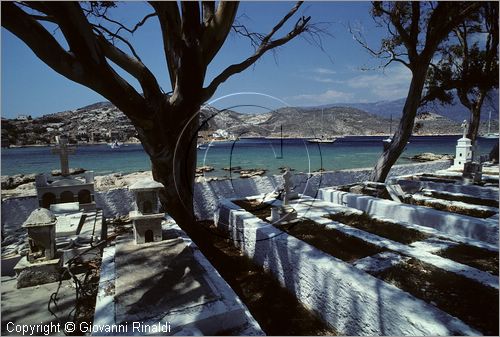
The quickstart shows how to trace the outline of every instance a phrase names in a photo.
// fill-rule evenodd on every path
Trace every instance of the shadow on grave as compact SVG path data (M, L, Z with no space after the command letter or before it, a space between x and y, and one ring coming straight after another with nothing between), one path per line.
M176 311L205 304L220 299L214 293L208 283L203 276L203 270L194 258L191 250L181 238L148 244L136 245L131 239L119 241L115 258L117 270L115 301L116 299L116 318L117 322L145 320L161 316L175 309Z

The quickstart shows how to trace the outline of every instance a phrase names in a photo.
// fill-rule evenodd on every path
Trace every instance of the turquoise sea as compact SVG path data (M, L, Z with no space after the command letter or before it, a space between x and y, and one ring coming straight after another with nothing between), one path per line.
M339 139L333 143L312 144L302 139L242 139L235 141L215 142L203 149L198 149L198 166L209 165L216 169L206 175L229 176L223 168L239 166L243 168L264 168L271 174L280 173L279 168L285 166L293 168L298 172L314 172L322 167L326 170L335 170L368 167L373 166L382 151L382 136L352 136ZM70 167L80 167L94 171L99 175L119 172L126 173L151 169L149 160L140 144L132 144L112 150L107 144L78 146L75 153L69 159ZM1 149L1 175L9 175L48 172L59 167L59 156L51 154L50 147L26 147ZM454 154L456 142L460 136L416 136L411 138L407 148L398 162L400 164L412 162L406 158L426 151L441 154ZM488 154L498 139L481 139L479 143L480 154Z

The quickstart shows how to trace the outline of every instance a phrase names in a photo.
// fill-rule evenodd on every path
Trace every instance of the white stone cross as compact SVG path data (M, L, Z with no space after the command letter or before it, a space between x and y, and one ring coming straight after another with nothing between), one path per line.
M466 136L468 124L466 120L464 120L462 124L461 125L462 129L463 127L463 138L466 138Z
M69 166L68 155L74 153L75 149L73 147L69 147L67 138L56 136L56 142L60 145L56 148L52 149L52 153L55 154L59 154L60 158L61 168L61 175L64 176L69 176Z

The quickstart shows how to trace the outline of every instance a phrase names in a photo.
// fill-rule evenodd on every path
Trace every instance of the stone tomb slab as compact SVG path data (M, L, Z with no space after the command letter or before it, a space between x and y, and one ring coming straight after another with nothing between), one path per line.
M115 298L116 304L116 323L121 323L135 321L145 321L166 316L169 312L182 310L216 301L220 298L215 294L211 286L203 276L203 270L196 261L191 250L181 238L158 242L136 245L130 237L117 241L115 258L116 270Z
M85 220L83 216L83 212L79 212L71 214L65 215L61 215L57 217L56 228L56 237L76 235L78 232L78 230L81 226L81 222Z
M50 260L33 263L28 262L27 258L23 256L14 268L17 278L17 287L19 288L30 287L48 283L56 282L59 280L61 271L61 262L60 258L57 258Z

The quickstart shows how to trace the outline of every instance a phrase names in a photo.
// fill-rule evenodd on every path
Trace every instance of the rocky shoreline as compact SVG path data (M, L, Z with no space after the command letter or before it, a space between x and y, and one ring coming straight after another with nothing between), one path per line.
M11 176L1 176L2 200L11 197L20 197L36 195L35 184L35 178L36 174L18 174ZM106 175L99 175L95 176L95 191L107 191L114 188L122 188L130 185L141 179L152 179L152 171L140 171L127 174L121 173L114 173ZM262 168L243 168L238 166L230 168L226 167L221 169L228 172L228 176L216 177L205 177L204 174L208 172L214 171L215 168L211 166L203 166L196 169L195 182L208 182L214 180L224 180L229 179L229 174L233 178L250 178L265 175L268 171ZM441 160L450 160L454 158L449 155L442 155L430 153L423 153L407 158L417 162L423 162ZM80 174L85 172L86 170L82 168L74 168L70 169L70 174ZM60 175L60 170L54 170L50 173L54 176ZM280 170L283 174L286 168L281 166ZM316 172L324 172L327 170L319 170Z

